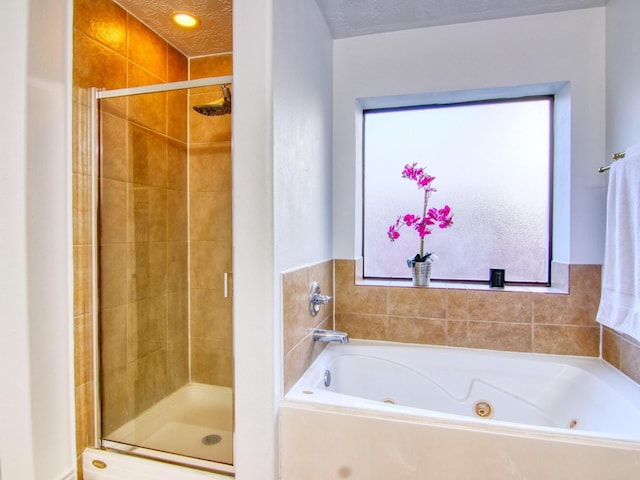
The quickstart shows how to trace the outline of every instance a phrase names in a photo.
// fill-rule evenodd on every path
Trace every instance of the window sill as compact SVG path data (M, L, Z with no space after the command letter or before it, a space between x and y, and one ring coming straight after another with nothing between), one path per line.
M359 286L379 286L397 288L420 288L465 290L484 291L518 292L548 294L569 294L568 290L554 287L534 286L506 285L504 288L496 288L481 284L452 282L432 281L428 287L423 287L413 286L411 280L387 280L365 279L357 279L355 284Z

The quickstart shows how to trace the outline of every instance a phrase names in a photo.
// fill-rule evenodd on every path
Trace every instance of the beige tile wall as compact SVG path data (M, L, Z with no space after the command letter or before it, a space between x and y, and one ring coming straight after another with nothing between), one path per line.
M198 114L190 107L219 99L223 95L219 86L191 89L189 97L189 189L190 219L189 223L191 328L190 332L191 354L191 378L196 382L227 386L232 386L233 374L232 331L232 307L230 289L228 297L224 297L224 273L228 273L228 285L231 286L232 251L231 222L231 115L209 117ZM195 58L190 60L190 79L232 75L232 54Z
M638 383L640 383L640 343L634 339L625 335L619 333L607 327L603 327L602 352L603 358L615 367L630 377Z
M334 290L333 281L333 260L313 265L282 274L283 312L284 392L288 391L326 345L317 343L312 340L310 333L312 329L317 328L333 329L333 302L322 306L319 313L313 317L309 310L309 296L311 283L318 282L323 294L331 295Z
M336 260L336 329L347 331L352 338L369 339L514 351L599 356L600 326L594 321L599 299L600 265L570 265L570 295L523 292L472 290L449 288L437 288L437 284L430 288L375 286L355 285L356 262L352 260Z

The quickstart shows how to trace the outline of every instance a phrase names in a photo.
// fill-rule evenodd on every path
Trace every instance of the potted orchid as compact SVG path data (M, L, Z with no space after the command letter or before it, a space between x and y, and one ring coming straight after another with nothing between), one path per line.
M441 208L427 207L431 194L437 190L432 185L435 178L425 172L425 167L417 167L417 162L411 165L406 164L402 172L402 177L415 182L418 188L424 190L424 197L421 215L407 214L398 216L395 223L390 226L387 232L388 237L392 242L400 237L400 229L405 226L411 228L416 231L420 239L420 245L419 252L414 257L407 260L407 264L412 270L412 277L414 285L427 286L430 280L430 267L433 260L433 252L425 252L424 245L426 236L431 234L434 227L442 229L450 227L453 223L453 214L448 204Z

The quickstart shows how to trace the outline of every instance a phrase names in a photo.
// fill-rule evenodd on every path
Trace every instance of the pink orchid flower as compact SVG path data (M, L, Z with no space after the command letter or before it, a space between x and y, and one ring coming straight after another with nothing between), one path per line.
M396 230L394 225L391 225L388 230L387 234L391 241L393 241L400 237L400 235L398 231Z
M421 239L424 239L425 236L431 234L431 230L429 229L429 225L426 221L422 221L416 226L416 230Z
M399 231L402 226L412 227L417 232L420 239L420 252L419 257L424 259L429 257L431 253L424 254L424 238L432 233L431 227L436 224L441 229L452 227L453 221L453 215L448 204L441 209L433 208L428 208L428 203L431 193L437 190L431 186L436 177L427 174L424 167L417 167L417 163L410 164L406 164L403 169L402 173L402 177L416 182L417 187L424 190L423 212L422 216L411 214L400 215L394 224L389 227L387 234L391 241L395 241L400 235Z
M421 221L420 217L411 214L407 214L402 217L403 222L408 226L412 226L412 225L417 223Z

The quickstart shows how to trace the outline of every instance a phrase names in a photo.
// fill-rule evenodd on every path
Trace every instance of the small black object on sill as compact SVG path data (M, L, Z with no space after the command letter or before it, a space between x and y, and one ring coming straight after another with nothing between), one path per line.
M490 288L504 288L505 284L505 269L490 269Z

